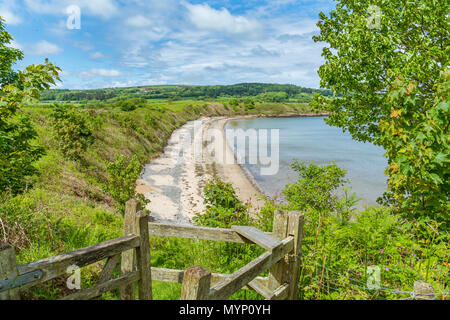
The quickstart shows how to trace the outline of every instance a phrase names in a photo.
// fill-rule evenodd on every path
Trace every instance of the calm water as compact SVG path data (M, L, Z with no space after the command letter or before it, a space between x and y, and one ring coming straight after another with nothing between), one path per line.
M386 191L386 178L383 173L387 163L383 155L385 150L368 143L355 142L348 133L343 133L341 129L328 126L322 118L262 118L258 119L249 119L233 120L228 123L226 128L257 129L280 129L280 169L278 175L268 176L261 176L259 165L245 164L261 188L266 194L273 195L279 194L286 184L295 182L297 175L289 166L295 158L308 162L313 161L317 164L325 164L334 160L338 166L347 170L347 176L351 181L352 190L359 197L365 199L361 202L372 205L376 204L376 199Z

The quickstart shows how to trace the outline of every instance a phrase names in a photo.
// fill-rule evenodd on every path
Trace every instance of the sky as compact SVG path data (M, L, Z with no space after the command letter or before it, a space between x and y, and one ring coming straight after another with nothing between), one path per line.
M56 87L70 89L85 89L173 84L200 85L234 84L248 82L293 84L311 88L320 88L320 80L317 70L324 61L321 55L324 44L314 42L311 37L318 33L317 21L320 11L327 13L335 7L334 0L226 0L222 1L208 0L6 0L0 0L0 16L6 19L6 29L15 38L11 46L23 50L25 58L16 65L19 70L30 64L44 63L45 57L62 69L62 81ZM80 13L78 20L77 7Z

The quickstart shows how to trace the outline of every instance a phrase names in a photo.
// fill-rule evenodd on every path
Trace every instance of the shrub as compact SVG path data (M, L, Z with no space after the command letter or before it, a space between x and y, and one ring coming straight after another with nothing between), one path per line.
M141 195L135 193L136 182L140 175L142 170L142 167L136 155L129 159L123 155L116 155L116 161L107 163L106 169L108 176L107 192L111 195L111 197L117 201L118 207L122 214L124 213L125 205L126 202L136 196L144 206L150 202Z
M235 191L230 183L226 183L218 179L213 179L207 183L204 189L205 201L207 208L205 213L199 214L194 218L195 223L204 226L213 227L228 228L232 225L247 225L251 224L252 220L249 215L249 204L243 204L238 198Z
M55 104L52 112L50 116L54 133L59 149L66 158L70 160L78 160L87 149L89 145L93 143L93 139L89 113L77 110L72 106Z

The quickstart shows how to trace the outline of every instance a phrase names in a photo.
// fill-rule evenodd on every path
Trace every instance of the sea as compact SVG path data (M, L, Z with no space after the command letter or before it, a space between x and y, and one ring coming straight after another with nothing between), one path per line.
M370 143L364 143L353 140L349 133L344 133L342 129L330 126L326 124L323 117L292 117L288 118L251 118L231 120L227 123L225 129L255 129L258 133L260 129L279 130L279 168L275 174L265 175L261 173L263 165L259 163L251 164L248 157L243 165L260 189L269 196L279 196L287 184L293 184L299 177L290 166L296 159L321 165L329 163L334 161L337 165L347 171L346 177L350 182L345 188L351 187L350 193L355 193L361 200L358 206L367 205L377 205L376 200L387 190L387 177L383 174L387 164L383 149ZM272 144L277 141L270 141L271 131L267 131L269 139L267 149L272 151ZM237 139L233 141L227 140L228 145L237 147ZM343 195L343 189L337 192Z

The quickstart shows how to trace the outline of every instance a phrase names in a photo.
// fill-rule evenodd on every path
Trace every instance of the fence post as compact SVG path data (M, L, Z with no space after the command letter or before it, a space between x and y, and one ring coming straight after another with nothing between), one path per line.
M124 235L139 234L137 228L136 220L137 214L140 209L140 203L136 199L132 199L127 202L125 206L124 225ZM132 249L122 253L121 268L121 274L123 275L137 270L136 263L136 250ZM135 284L131 284L125 286L120 289L120 296L121 300L134 300L135 294Z
M299 284L300 268L301 246L303 233L304 217L301 213L296 211L286 214L282 211L276 211L274 214L273 231L272 236L278 240L282 240L289 236L294 236L294 248L292 252L286 255L284 259L281 260L270 268L270 270L267 287L273 291L277 289L282 285L288 283L289 287L287 299L292 300L296 299Z
M182 286L182 293L181 300L207 300L209 295L211 282L211 272L208 270L198 265L189 268L184 272L184 276Z
M0 279L3 280L16 278L18 274L16 258L15 251L11 245L7 244L0 244ZM1 292L0 293L0 300L19 300L19 293L17 289L13 289Z
M268 286L269 290L273 291L277 289L282 285L288 282L288 266L284 258L271 267L270 269L267 286ZM288 234L288 215L280 210L274 211L273 227L272 236L278 240L282 240L286 238Z
M294 300L298 298L298 292L300 273L301 262L302 244L304 221L304 215L297 211L289 212L288 219L288 235L294 237L294 247L293 252L288 255L288 281L289 285L288 300Z
M149 216L141 210L136 217L136 227L139 231L140 239L140 245L136 252L137 263L137 267L140 275L140 279L138 283L139 293L139 300L152 300L152 291L151 268L150 256L149 233Z

